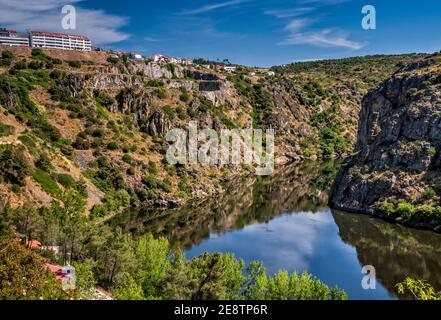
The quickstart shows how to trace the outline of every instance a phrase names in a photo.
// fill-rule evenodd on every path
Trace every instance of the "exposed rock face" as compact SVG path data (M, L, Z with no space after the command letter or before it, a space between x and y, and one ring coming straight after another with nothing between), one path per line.
M147 110L150 103L150 97L148 93L144 91L137 92L133 87L131 88L122 89L116 97L118 111L122 113L139 113L140 115L144 114ZM112 110L110 111L114 112L117 110Z
M122 87L137 85L140 85L141 83L137 78L133 79L132 77L126 75L118 74L99 74L94 75L89 81L88 79L86 86L91 89L104 90L118 90Z
M216 74L208 73L204 73L197 71L190 71L192 72L187 72L187 76L194 78L195 80L214 81L219 80L219 78Z
M198 88L197 83L193 81L181 80L170 80L166 83L166 87L169 88L184 88L189 91L194 90L198 90Z
M150 78L164 78L171 79L174 77L180 78L184 77L184 69L178 65L174 65L173 71L165 65L160 64L151 62L147 64L143 62L137 62L139 63L128 64L128 72L131 74L137 74L141 72L146 76Z
M10 110L16 107L18 99L18 95L16 89L11 86L10 84L6 83L0 83L1 88L3 89L6 94L5 93L3 104L4 102L4 107L8 110Z
M378 208L382 200L393 197L417 204L426 189L431 188L440 194L441 188L440 156L441 144L441 77L432 64L424 61L407 67L387 81L378 89L368 94L363 100L360 116L356 152L337 175L329 201L332 207L348 211L380 215Z
M59 80L59 85L64 86L62 87L68 88L71 93L72 97L76 97L80 95L82 92L84 88L84 79L81 75L73 74L68 74Z

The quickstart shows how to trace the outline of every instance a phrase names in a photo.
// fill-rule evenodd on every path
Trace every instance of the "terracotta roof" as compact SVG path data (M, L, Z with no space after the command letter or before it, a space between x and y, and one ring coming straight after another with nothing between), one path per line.
M32 249L39 249L41 246L41 242L37 240L30 240L26 242L26 246Z
M49 263L45 263L44 266L46 268L53 273L54 273L57 280L61 280L66 277L66 275L62 273L62 266L57 265Z
M76 39L85 40L90 40L88 37L80 35L74 35L61 33L55 32L47 32L31 30L29 32L30 35L49 36L51 36L58 37Z

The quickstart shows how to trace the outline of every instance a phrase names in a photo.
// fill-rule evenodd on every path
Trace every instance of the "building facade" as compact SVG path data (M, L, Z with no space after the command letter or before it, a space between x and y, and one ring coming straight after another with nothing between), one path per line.
M9 30L4 28L0 28L0 45L5 46L29 47L29 36L24 34L20 34L16 32L18 31L13 30Z
M29 31L29 36L30 46L38 48L59 49L65 50L88 51L92 50L91 42L89 38L79 35L72 35L60 33L52 32Z
M154 54L149 57L149 58L155 62L162 63L182 64L189 65L193 64L193 59L174 57L170 56L166 56L159 54Z

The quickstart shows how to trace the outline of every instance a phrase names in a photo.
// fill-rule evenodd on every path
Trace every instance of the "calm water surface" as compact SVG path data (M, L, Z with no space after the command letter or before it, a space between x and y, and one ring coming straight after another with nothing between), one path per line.
M274 273L281 269L301 272L305 270L313 274L330 286L337 285L348 293L350 299L386 299L411 298L397 296L395 285L407 276L428 281L441 291L441 235L390 224L367 216L332 211L326 206L329 187L338 167L335 162L322 163L307 163L300 166L287 168L272 177L266 178L253 177L231 183L231 187L224 195L198 205L174 211L147 213L133 213L118 218L116 222L133 232L141 234L146 232L166 236L175 247L184 248L188 258L207 252L231 252L247 262L254 260L263 261L268 271ZM376 267L377 281L375 290L364 290L361 285L363 275L361 271L363 265L372 265Z

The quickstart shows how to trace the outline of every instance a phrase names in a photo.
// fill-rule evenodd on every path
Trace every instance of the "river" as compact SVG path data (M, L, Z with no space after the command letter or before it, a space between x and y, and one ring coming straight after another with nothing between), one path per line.
M155 212L134 212L117 217L113 222L136 234L150 233L167 237L174 248L183 248L188 259L204 252L231 252L247 262L255 260L261 260L271 274L283 268L291 272L308 271L330 286L338 286L346 291L350 299L407 299L411 296L398 296L395 285L408 276L425 280L441 291L441 235L391 224L368 216L334 211L327 207L328 191L339 166L338 162L330 161L322 163L311 162L284 168L271 177L250 177L233 182L225 194L200 204L175 210ZM375 289L362 289L362 267L367 265L375 266L376 276Z

